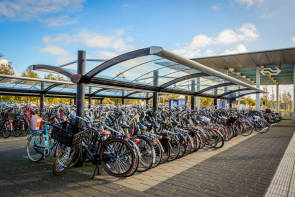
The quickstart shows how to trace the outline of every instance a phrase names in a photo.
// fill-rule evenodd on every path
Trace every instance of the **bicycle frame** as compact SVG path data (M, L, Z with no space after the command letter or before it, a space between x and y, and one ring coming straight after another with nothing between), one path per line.
M56 141L55 143L54 141L50 147L50 141L48 129L52 129L54 127L46 125L45 125L43 129L39 130L30 130L30 135L28 137L30 136L33 141L34 148L38 150L37 151L41 153L45 156L49 155L55 146L56 145ZM39 139L39 142L36 142L33 137L34 136L42 136L40 135L45 135L46 139L45 140L45 147L40 146L42 138L41 140L41 138L37 138L37 140Z

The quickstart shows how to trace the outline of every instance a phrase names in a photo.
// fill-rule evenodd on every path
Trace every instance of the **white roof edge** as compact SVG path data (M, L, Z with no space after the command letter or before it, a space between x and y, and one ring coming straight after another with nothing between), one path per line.
M235 84L250 88L252 90L254 90L264 93L264 91L251 85L230 76L222 73L204 65L192 60L185 58L167 50L163 49L158 53L155 55L157 55L167 59L178 63L189 67L195 69L199 70L212 76L215 76L231 82Z
M67 81L60 81L45 79L35 78L25 77L21 77L13 75L8 75L0 74L0 78L4 78L15 79L23 80L38 81L43 82L41 81L46 82L56 83L63 84L74 84L74 83Z

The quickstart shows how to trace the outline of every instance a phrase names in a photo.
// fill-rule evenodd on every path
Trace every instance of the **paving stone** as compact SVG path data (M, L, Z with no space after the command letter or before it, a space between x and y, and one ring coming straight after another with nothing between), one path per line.
M51 171L52 159L43 161L39 163L33 163L23 158L26 154L24 148L24 141L19 140L6 142L0 142L0 164L1 168L0 175L0 196L94 196L208 196L263 196L268 187L293 133L293 128L284 128L276 127L271 129L268 133L247 137L239 136L230 141L225 144L224 148L217 150L201 150L177 160L163 164L146 172L138 173L134 176L125 179L121 179L110 177L104 172L93 180L89 180L90 176L94 169L94 165L86 165L82 168L76 168L70 169L68 173L61 177L57 177L53 176ZM284 181L287 177L291 177L294 172L282 170L280 178L274 180L278 187L284 185ZM291 160L287 160L283 164L286 169L292 166ZM284 194L285 191L277 189L275 192L276 196ZM290 190L289 196L294 195L294 190ZM288 178L294 184L294 179ZM290 157L295 156L290 153Z

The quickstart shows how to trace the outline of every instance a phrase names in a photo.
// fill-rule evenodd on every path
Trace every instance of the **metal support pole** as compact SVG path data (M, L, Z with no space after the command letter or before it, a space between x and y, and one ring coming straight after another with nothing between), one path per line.
M214 98L213 106L214 105L217 109L217 98ZM214 88L214 96L217 96L218 94L218 89L216 88Z
M276 87L276 112L279 113L279 84L277 84Z
M101 99L100 100L100 104L104 103L103 102L103 98Z
M200 98L198 95L196 98L196 105L197 109L200 109ZM197 78L197 92L200 91L200 78Z
M194 110L195 108L195 96L191 96L191 110ZM195 92L195 80L192 80L191 83L191 88L192 92Z
M124 96L124 90L122 90L122 105L126 104L125 103Z
M232 100L229 100L229 108L232 108Z
M293 64L293 68L294 66L293 71L293 122L295 122L295 64Z
M238 99L237 106L238 109L240 104L241 99L240 96ZM240 92L239 90L238 95L239 97L241 93ZM240 89L240 85L239 84L238 89Z
M228 75L228 69L227 67L224 71L224 74ZM228 102L225 98L224 103L225 101L225 108L227 108L227 104ZM227 86L224 87L224 92L227 92ZM226 82L225 80L224 82Z
M217 106L217 98L214 98L213 104L216 108Z
M144 93L146 94L145 99L145 103L148 104L149 102L149 98L148 100L149 93Z
M91 93L91 88L89 85L89 91L88 104L88 108L90 109L91 108L92 100L91 95L90 97Z
M77 86L76 102L77 108L77 116L83 116L84 114L84 108L85 90L85 84L81 83L78 83ZM84 51L78 51L78 69L77 67L78 74L85 75L86 67L86 52Z
M256 87L259 88L260 88L260 67L256 67ZM260 111L260 95L258 92L256 95L256 111Z
M156 112L158 108L158 92L153 92L153 111ZM158 70L154 70L153 73L153 86L157 87L158 85Z
M40 115L43 110L44 108L44 99L45 95L42 93L41 92L40 99ZM41 91L45 90L44 89L44 83L42 80L41 85Z

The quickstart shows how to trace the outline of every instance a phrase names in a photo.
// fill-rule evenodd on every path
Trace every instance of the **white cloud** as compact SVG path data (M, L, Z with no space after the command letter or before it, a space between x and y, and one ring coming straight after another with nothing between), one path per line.
M74 44L78 44L86 48L91 48L97 49L101 50L94 53L96 54L94 58L109 59L114 57L127 51L134 50L136 47L132 45L133 40L130 36L126 38L124 36L124 31L122 30L116 32L112 35L103 35L99 33L86 31L87 30L83 30L75 34L68 34L66 33L55 36L44 36L42 39L45 44L44 48L40 49L40 52L47 53L54 56L57 56L57 64L63 64L67 62L71 61L75 59L66 49L69 45Z
M41 49L40 48L40 52L49 54L55 56L57 56L57 62L59 65L67 63L74 60L75 58L69 55L71 54L65 49L59 46L55 45L49 45L45 47ZM46 36L45 39L46 41ZM44 38L43 39L44 41Z
M60 16L58 17L46 19L46 24L47 22L48 26L63 26L77 23L78 19L76 18L71 17L67 16Z
M62 56L57 59L57 63L60 65L73 61L75 58L76 60L76 58L69 56ZM77 65L76 64L72 64L68 66L65 68L72 69L77 69Z
M60 34L54 37L50 36L44 36L43 38L43 42L47 44L52 44L59 45L61 42L64 46L65 45L76 43L81 43L87 47L92 48L107 49L116 54L132 50L134 50L136 47L131 44L133 41L132 37L128 36L126 39L124 36L124 31L122 30L119 31L113 35L103 35L99 33L86 31L87 30L83 30L75 34ZM109 57L111 55L107 55L103 53L101 54L105 56L105 55ZM105 49L104 52L106 52Z
M230 29L227 29L219 33L216 39L217 44L218 43L225 44L231 44L237 42L238 38L238 34L234 31Z
M130 8L132 6L130 4L126 4L126 3L122 5L122 8Z
M264 0L235 0L238 2L242 4L246 4L248 8L256 4L260 4L263 3Z
M108 36L103 35L95 32L91 32L84 30L83 30L78 33L73 35L67 34L61 34L55 37L45 36L44 35L43 40L46 44L50 40L51 42L58 43L68 44L77 43L81 43L88 47L94 48L111 49L120 52L129 51L135 49L134 45L129 44L134 41L133 40L130 36L126 38L123 37L124 32L120 30L119 32L114 35Z
M109 37L105 36L95 33L88 32L84 30L78 34L78 37L82 39L82 43L83 42L85 43L87 47L94 47L103 48L107 48L111 45L112 39L112 37Z
M291 40L295 45L295 36L291 38Z
M135 49L135 47L129 44L130 38L129 36L127 40L122 37L124 32L120 31L116 35L112 36L105 36L98 33L90 32L83 30L77 36L77 38L83 42L87 47L93 47L106 49L109 48L119 52L129 51Z
M5 59L1 58L0 59L0 65L8 65L9 63L9 61Z
M69 56L69 52L62 48L58 46L52 45L48 45L50 46L47 46L41 49L40 52L46 53L57 56Z
M199 49L184 48L182 49L177 49L172 51L175 53L181 55L185 57L190 58L201 56L201 50Z
M51 15L60 13L67 14L72 13L81 9L83 4L84 0L4 0L0 2L0 17L6 18L12 20L20 21L24 21L34 19L47 22L50 25L59 25L63 24L64 25L68 24L70 20L66 20L68 16L63 16L58 18L54 18L50 19Z
M118 54L115 53L110 51L100 51L99 53L98 51L98 56L103 59L110 59L118 55Z
M204 54L206 56L214 56L215 54L213 50L209 49L207 49Z
M48 36L44 36L42 39L44 43L49 43L49 42L51 38Z
M252 24L244 24L239 28L235 30L231 29L226 29L218 33L216 36L210 37L204 34L199 34L194 36L191 42L183 47L174 51L174 52L189 58L197 57L202 55L205 56L210 56L214 55L213 51L210 49L205 50L207 46L207 48L214 45L215 46L219 46L217 45L224 46L231 45L237 43L253 41L259 37L259 35L256 29L256 26ZM238 50L242 50L243 47L239 46ZM204 53L201 51L206 50Z
M191 48L201 48L209 45L213 42L212 38L208 37L207 35L202 34L198 35L194 36L194 37L190 45L188 46Z
M261 15L260 18L265 19L272 18L272 14L269 14L265 13Z
M238 36L239 41L249 41L254 40L259 37L259 34L257 33L256 26L252 24L244 24L240 29L239 27L239 32L241 32Z
M219 33L216 39L216 43L225 44L230 44L235 43L239 41L249 41L254 40L259 37L259 36L256 30L256 26L252 24L245 24L236 31L235 31L231 29L227 29Z
M237 47L233 49L229 49L225 50L223 54L226 55L230 54L243 53L247 52L247 49L245 45L241 44L240 44L236 46Z
M219 11L221 8L222 7L218 4L214 4L216 5L211 6L211 9L215 11Z

